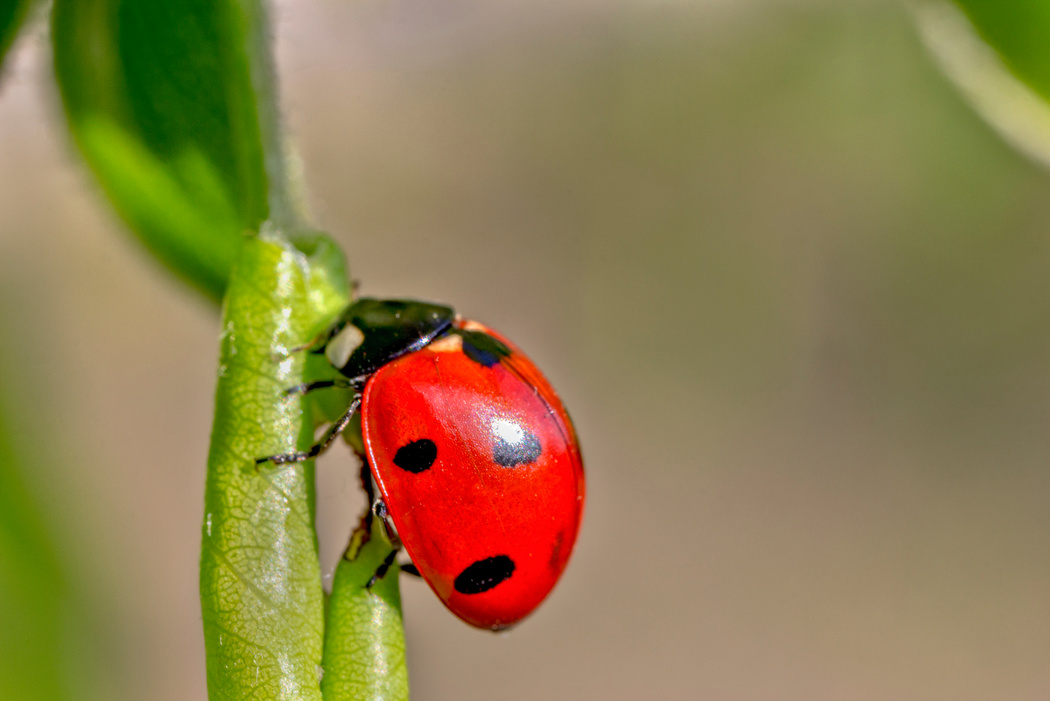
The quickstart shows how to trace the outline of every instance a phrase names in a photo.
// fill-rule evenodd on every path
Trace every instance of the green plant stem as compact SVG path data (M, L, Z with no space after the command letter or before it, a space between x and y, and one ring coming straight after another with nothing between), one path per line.
M317 421L330 418L337 401L329 395L323 414L314 398L284 397L283 390L304 381L305 355L287 351L312 339L347 302L347 282L340 251L325 237L311 234L285 154L266 0L187 0L174 3L134 2L130 0L54 0L52 18L55 72L73 137L119 213L154 256L213 300L225 299L224 328L207 483L201 574L201 588L210 698L318 699L324 625L314 522L313 463L255 468L254 458L307 447ZM354 674L379 689L392 668L389 688L405 689L400 614L380 619L378 634L370 617L336 617L327 641L333 646L334 679L349 679L344 647L364 639L378 645L376 660L401 658L401 667L356 665ZM396 566L378 589L390 601L397 600Z
M289 351L313 338L346 303L344 273L332 264L332 246L317 246L310 258L277 236L265 235L246 242L231 275L225 303L219 377L206 487L201 570L201 594L210 699L321 700L319 680L324 632L323 602L314 526L313 462L279 466L254 464L256 458L305 448L312 441L313 421L299 396L285 397L284 390L303 381L304 354Z
M394 559L384 575L375 579L371 587L367 586L384 562L396 552L379 520L368 518L354 533L349 547L337 567L327 613L322 690L325 701L408 701L408 684L399 585L400 568Z
M244 26L245 48L254 100L268 189L269 220L283 230L294 233L308 226L300 185L293 177L293 171L289 169L287 155L289 148L282 125L278 84L272 48L273 40L268 3L263 0L236 0L234 7L238 8L240 13L239 21Z

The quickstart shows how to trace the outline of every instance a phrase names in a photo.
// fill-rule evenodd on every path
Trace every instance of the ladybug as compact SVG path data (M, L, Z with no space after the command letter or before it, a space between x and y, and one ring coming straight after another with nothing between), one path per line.
M477 322L461 319L450 307L414 301L362 298L351 304L313 346L339 372L340 379L318 381L292 389L302 392L339 385L355 390L346 412L309 451L263 458L278 463L297 462L320 454L346 426L359 409L365 456L382 501L375 512L386 515L419 574L453 613L472 626L497 630L513 625L534 610L555 586L573 549L581 519L585 489L582 459L573 425L557 394L536 366L505 337Z

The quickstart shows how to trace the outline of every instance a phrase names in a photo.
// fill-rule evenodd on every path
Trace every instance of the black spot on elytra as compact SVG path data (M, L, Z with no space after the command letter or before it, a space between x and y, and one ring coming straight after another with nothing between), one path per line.
M506 468L510 468L535 462L540 456L542 452L540 441L535 435L526 431L519 441L511 443L498 436L496 438L493 449L493 459L499 465Z
M395 455L393 461L395 465L413 474L418 474L425 471L431 467L437 458L437 448L434 442L425 438L410 442L399 449Z
M463 594L477 594L490 590L511 577L515 569L515 562L507 555L498 555L475 562L463 570L456 578L454 582L454 589Z
M457 329L453 332L462 337L462 348L465 355L472 360L486 367L490 367L499 363L500 359L511 355L510 349L504 344L495 338L483 332Z

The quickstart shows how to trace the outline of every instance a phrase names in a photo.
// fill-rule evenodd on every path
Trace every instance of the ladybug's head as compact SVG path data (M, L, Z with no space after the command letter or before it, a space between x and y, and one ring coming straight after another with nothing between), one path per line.
M396 358L424 347L452 325L456 315L451 307L410 300L383 300L372 298L360 298L345 309L328 333L324 351L329 362L345 376L351 378L363 378Z

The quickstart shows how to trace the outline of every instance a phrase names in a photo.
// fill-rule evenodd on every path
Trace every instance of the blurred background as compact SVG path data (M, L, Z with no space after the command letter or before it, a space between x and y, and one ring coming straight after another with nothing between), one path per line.
M1050 698L1050 322L1050 178L984 124L938 70L906 8L892 0L516 1L278 0L274 19L284 106L318 223L343 243L362 294L441 300L509 335L544 369L574 415L587 459L589 502L574 559L549 601L515 631L495 636L464 626L417 580L403 583L411 686L416 699L980 700ZM52 82L44 23L38 22L10 56L0 83L0 372L12 439L22 447L23 503L36 502L54 543L41 567L67 594L68 608L54 614L82 667L72 682L86 698L182 701L206 699L197 566L219 329L217 313L153 262L124 230L70 145ZM349 451L335 449L319 465L319 527L325 572L333 569L361 503Z

